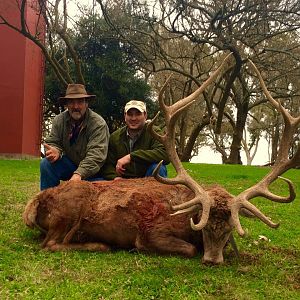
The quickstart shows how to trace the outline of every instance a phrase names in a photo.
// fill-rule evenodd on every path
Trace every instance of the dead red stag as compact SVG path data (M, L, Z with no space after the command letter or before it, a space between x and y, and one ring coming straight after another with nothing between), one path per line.
M152 132L166 147L171 161L177 171L177 177L170 179L160 178L155 171L155 179L147 178L94 183L84 182L66 182L57 187L43 191L27 204L23 216L25 223L31 227L37 227L46 233L42 246L52 251L68 249L76 249L102 251L107 251L112 247L132 249L159 253L176 254L191 257L195 255L200 247L204 247L203 262L217 264L223 262L223 249L235 227L240 235L244 234L239 219L239 213L243 211L250 215L256 216L270 227L275 227L279 225L274 223L249 201L255 197L260 196L278 202L286 203L294 200L295 194L292 183L288 180L284 179L288 184L290 193L287 197L275 195L269 191L268 186L287 170L299 164L300 156L300 149L292 158L288 157L289 146L300 121L300 117L294 118L283 108L279 102L275 101L267 90L260 74L254 65L250 62L252 67L258 76L264 92L270 103L283 115L285 122L285 128L280 147L278 157L271 171L258 183L236 196L231 195L221 187L213 187L209 189L205 189L192 178L182 166L175 149L175 123L180 113L194 102L196 98L220 72L229 59L228 56L222 64L199 89L189 96L177 102L171 106L166 106L162 100L165 84L159 96L160 109L164 114L166 125L166 133L162 136Z
M135 248L140 251L145 251L168 254L176 254L188 257L195 256L202 247L202 233L191 229L189 218L193 218L194 222L199 221L197 212L171 216L172 211L169 203L170 199L176 204L180 204L187 200L192 199L194 195L190 189L181 185L172 186L159 183L153 178L143 178L91 183L83 181L79 184L74 182L66 182L57 187L48 189L38 194L27 206L24 216L26 224L32 227L36 226L46 233L42 246L53 251L68 249L74 249L107 251L112 247L127 249ZM224 207L219 206L213 212L213 216L208 226L213 229L215 238L212 249L206 253L215 264L224 260L216 253L221 253L224 246L232 229L230 222L230 211L224 212ZM223 189L216 187L206 192L213 198L219 197L215 200L226 203L232 197ZM221 251L216 249L221 247Z

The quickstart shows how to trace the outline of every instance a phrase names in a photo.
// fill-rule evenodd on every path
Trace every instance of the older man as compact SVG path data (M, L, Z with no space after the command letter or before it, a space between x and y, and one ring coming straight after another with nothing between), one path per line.
M96 95L89 95L86 91L84 85L78 84L69 84L67 88L65 97L59 98L60 103L66 107L66 110L54 118L50 134L46 139L44 146L46 151L45 156L41 161L40 168L40 184L41 190L51 187L57 186L61 180L98 180L100 169L103 165L107 155L109 136L109 132L107 124L101 116L94 112L88 107L90 100L94 99Z
M154 169L162 159L165 163L161 166L159 174L163 177L167 177L167 170L165 164L169 162L167 154L163 145L155 139L152 136L147 130L147 112L145 103L141 101L131 100L126 105L124 111L124 115L126 126L122 127L111 134L109 144L109 149L106 163L101 171L101 173L105 179L132 178L151 176Z

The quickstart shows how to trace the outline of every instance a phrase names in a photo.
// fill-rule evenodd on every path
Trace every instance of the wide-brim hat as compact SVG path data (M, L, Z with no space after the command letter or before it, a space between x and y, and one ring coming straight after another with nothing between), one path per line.
M130 109L134 108L140 111L141 112L146 112L146 104L144 102L137 100L130 100L132 101L127 102L124 109L125 113L127 113Z
M66 104L67 100L71 99L75 99L84 98L88 100L90 100L95 99L96 95L93 95L87 94L86 90L84 85L80 84L68 84L65 96L58 99L59 103L63 105Z

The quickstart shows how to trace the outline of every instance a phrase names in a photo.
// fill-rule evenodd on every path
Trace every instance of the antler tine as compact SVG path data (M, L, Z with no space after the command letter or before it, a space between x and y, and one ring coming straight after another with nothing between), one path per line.
M195 225L192 219L190 219L191 225L192 230L200 230L206 225L209 216L210 208L213 204L213 202L202 188L196 183L192 179L192 181L187 180L186 176L190 177L187 173L185 177L185 175L181 173L174 178L170 179L161 177L158 173L161 165L164 161L160 161L160 162L154 170L152 174L156 179L158 181L164 184L170 184L174 185L177 184L181 184L185 185L195 192L196 195L198 195L191 200L180 205L172 206L171 201L170 204L175 213L171 214L172 216L175 215L190 212L198 209L200 204L202 204L202 215L199 223ZM205 196L210 199L210 201L203 203L202 197Z
M164 135L161 135L153 131L153 125L158 116L158 113L148 126L148 128L157 139L164 144L164 145L177 174L175 178L169 179L160 177L157 173L162 162L158 165L157 170L154 170L153 175L159 182L166 184L183 184L192 190L195 195L193 199L187 202L172 207L175 212L174 214L184 213L193 210L200 205L202 206L202 215L198 224L194 224L191 218L191 227L195 230L200 230L207 224L210 208L214 203L213 199L210 198L207 193L187 172L184 168L180 160L176 151L175 138L175 124L181 112L185 110L196 101L196 99L213 80L217 77L231 57L231 53L225 57L222 63L198 89L190 95L182 99L170 106L166 105L163 100L163 94L170 77L167 80L160 91L158 100L160 105L161 110L164 114L166 126L166 131Z
M283 117L285 124L281 141L279 147L278 155L271 171L258 183L244 191L234 198L231 207L231 213L234 225L240 235L244 235L244 231L240 223L239 216L239 212L241 208L245 208L270 227L275 228L279 226L279 224L273 222L256 207L248 201L254 198L260 196L275 202L286 203L292 202L296 196L293 184L290 180L280 176L289 169L297 165L300 160L300 147L292 158L289 158L289 149L293 139L293 137L300 123L300 115L296 118L292 117L288 111L282 106L280 102L275 100L270 94L260 73L257 68L251 60L249 60L251 66L259 78L260 84L264 93L268 100ZM280 196L273 193L269 190L269 185L278 178L280 178L287 182L289 189L289 195L286 197Z
M231 214L234 226L235 226L239 235L244 236L244 231L240 223L239 215L239 211L242 207L249 211L270 227L275 228L280 225L278 223L274 223L254 205L249 202L250 199L260 196L266 198L275 202L286 203L292 202L295 198L296 194L292 182L288 179L278 176L274 180L270 180L267 175L259 183L248 189L236 196L232 202L231 207ZM273 181L278 178L280 178L288 183L289 189L289 196L285 197L279 196L269 191L267 186Z

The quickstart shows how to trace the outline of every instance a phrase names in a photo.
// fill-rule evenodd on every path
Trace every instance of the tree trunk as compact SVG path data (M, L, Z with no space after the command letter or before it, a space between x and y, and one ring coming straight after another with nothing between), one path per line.
M229 164L242 164L240 153L241 148L241 144L243 136L243 131L245 127L248 110L248 102L245 101L244 104L239 107L237 113L237 118L236 125L234 129L233 137L232 142L230 149L230 154L226 163Z
M197 138L199 134L203 129L206 126L210 123L210 117L208 116L204 116L202 122L193 128L192 133L191 133L186 145L183 150L182 154L180 158L182 162L188 162L191 160L192 156L192 152Z

